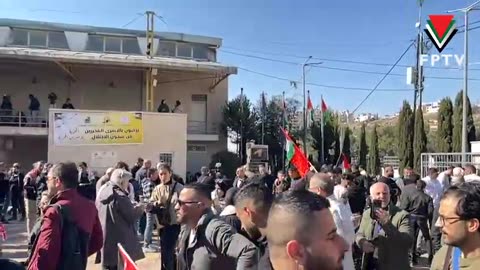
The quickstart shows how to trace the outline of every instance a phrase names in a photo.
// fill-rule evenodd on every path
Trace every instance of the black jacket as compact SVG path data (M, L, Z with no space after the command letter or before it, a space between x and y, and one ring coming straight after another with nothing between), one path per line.
M433 212L434 208L433 203L433 199L428 195L421 191L417 189L415 184L410 184L405 186L402 193L400 197L400 208L408 212L412 215L423 217L431 220L433 216Z

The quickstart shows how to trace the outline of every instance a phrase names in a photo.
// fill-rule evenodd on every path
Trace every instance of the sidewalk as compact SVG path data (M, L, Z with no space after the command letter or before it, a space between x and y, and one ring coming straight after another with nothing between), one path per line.
M6 242L1 243L0 245L3 251L3 258L13 259L20 262L27 260L27 237L26 226L25 222L9 222L11 223L6 225L8 237ZM149 269L156 270L160 269L160 253L145 253L146 258L137 262L140 269ZM101 270L101 265L94 265L95 254L88 258L88 265L87 270Z

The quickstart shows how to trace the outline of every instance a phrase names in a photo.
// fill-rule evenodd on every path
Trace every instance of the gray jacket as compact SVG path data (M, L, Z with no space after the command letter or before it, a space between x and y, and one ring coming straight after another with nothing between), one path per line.
M101 254L102 265L107 266L116 266L118 262L118 250L117 243L120 243L133 260L136 261L145 258L142 249L135 232L134 225L143 212L142 209L134 207L128 196L117 186L113 183L109 181L101 188L96 200L96 204L100 221L103 230L104 238L104 244Z
M216 270L235 269L240 270L255 269L259 256L259 251L256 246L243 236L235 232L235 229L217 217L209 210L207 213L202 216L198 223L197 230L192 241L188 240L192 229L183 226L179 237L178 256L177 255L178 264L178 270Z

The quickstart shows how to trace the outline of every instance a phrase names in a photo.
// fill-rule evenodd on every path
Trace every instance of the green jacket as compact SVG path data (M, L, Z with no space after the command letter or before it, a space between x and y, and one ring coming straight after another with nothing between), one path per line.
M359 229L356 236L356 242L360 247L362 242L367 240L372 241L373 239L377 248L375 252L375 256L378 260L379 266L379 270L407 270L411 269L409 261L409 251L412 245L413 238L409 220L409 215L408 213L393 205L391 205L389 210L390 220L386 225L382 226L382 229L374 239L374 230L375 226L373 221L370 216L371 208L364 211Z

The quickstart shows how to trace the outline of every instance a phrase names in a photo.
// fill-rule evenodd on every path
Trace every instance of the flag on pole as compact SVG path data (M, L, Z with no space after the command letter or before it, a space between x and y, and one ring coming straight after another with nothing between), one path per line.
M307 107L307 111L310 123L311 125L314 121L314 111L312 102L309 95L308 94Z
M296 167L301 177L303 177L309 172L310 168L310 163L303 152L300 149L293 141L292 139L285 129L282 128L282 131L285 137L286 141L286 159L288 162Z
M351 166L349 161L348 160L347 154L346 156L344 153L341 154L342 158L342 162L343 168L344 170L348 170L351 169Z
M135 263L128 254L120 243L117 244L118 248L118 264L117 269L120 270L139 270L138 266Z
M322 101L321 108L322 112L326 113L324 112L326 112L328 108L327 105L324 100L322 96L321 102Z

